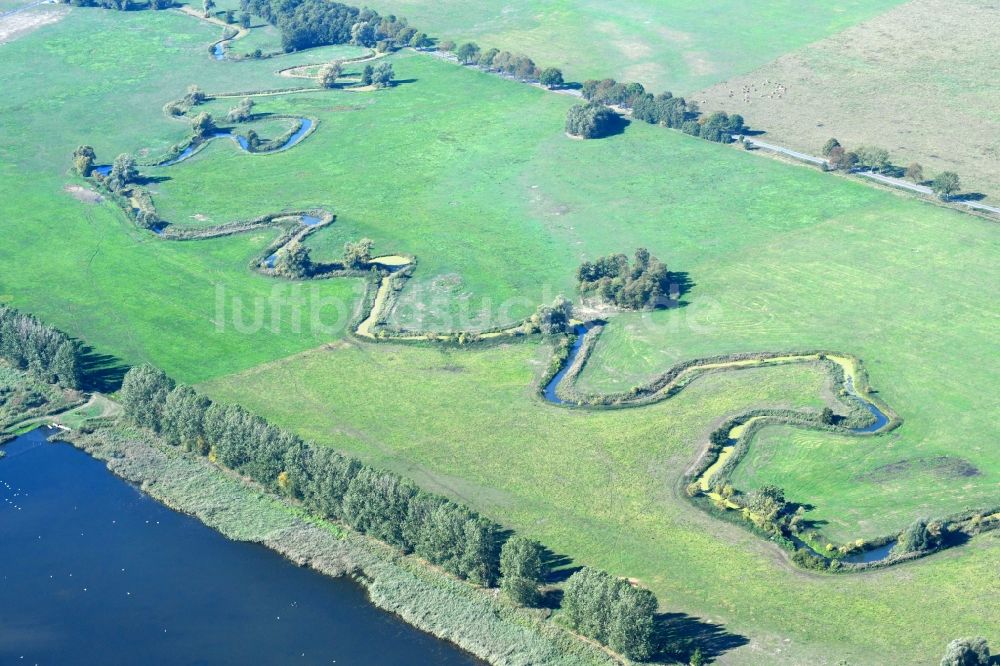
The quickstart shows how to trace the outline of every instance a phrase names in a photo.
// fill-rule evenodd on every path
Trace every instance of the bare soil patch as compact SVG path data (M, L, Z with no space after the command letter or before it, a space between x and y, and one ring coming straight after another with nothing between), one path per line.
M72 185L68 184L62 189L80 202L94 204L100 203L103 200L100 194L93 190L79 185Z
M723 82L693 95L705 111L723 110L742 114L752 127L766 131L766 139L814 155L831 135L849 148L863 143L888 148L894 163L904 166L913 160L922 164L927 177L944 170L955 170L962 177L963 191L984 193L991 202L1000 201L1000 117L996 108L1000 52L993 45L1000 43L1000 5L990 0L914 0L874 19L775 60L749 74Z

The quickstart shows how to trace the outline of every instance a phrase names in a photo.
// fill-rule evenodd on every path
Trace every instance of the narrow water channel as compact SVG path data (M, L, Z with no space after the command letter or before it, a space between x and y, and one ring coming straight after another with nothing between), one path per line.
M78 666L120 664L420 664L469 665L482 663L452 645L425 634L369 604L362 588L347 579L333 579L294 565L264 546L230 541L193 518L169 510L111 474L103 464L67 444L48 444L45 430L29 433L2 447L7 456L0 458L0 664L73 664Z

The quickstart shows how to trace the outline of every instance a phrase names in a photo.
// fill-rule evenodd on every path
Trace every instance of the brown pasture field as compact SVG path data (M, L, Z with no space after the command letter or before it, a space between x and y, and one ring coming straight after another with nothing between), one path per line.
M849 149L860 144L876 145L888 149L894 163L903 166L913 161L923 164L925 178L947 169L960 173L963 192L982 192L988 202L1000 202L1000 48L1000 5L994 0L913 0L873 19L781 57L747 75L733 78L692 95L705 111L721 110L743 114L751 127L765 131L767 140L816 155L827 138L835 137Z

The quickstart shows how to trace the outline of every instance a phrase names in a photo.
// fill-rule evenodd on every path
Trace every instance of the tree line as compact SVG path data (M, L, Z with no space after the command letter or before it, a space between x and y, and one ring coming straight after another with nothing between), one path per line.
M623 83L611 78L600 80L587 80L582 84L581 94L588 102L630 110L633 118L649 123L680 130L690 135L721 143L731 143L734 135L738 135L746 130L743 117L738 114L729 115L720 111L703 117L696 104L687 102L683 97L676 97L668 91L655 95L645 90L644 86L637 82Z
M409 26L406 20L392 15L382 16L368 8L362 9L344 4L325 0L241 0L241 11L255 14L280 30L283 49L287 52L324 45L349 43L376 49L383 52L406 46L425 47L431 43L427 35Z
M662 303L662 299L669 294L671 274L666 265L644 248L637 248L632 265L624 254L617 254L601 257L592 262L585 262L577 269L578 288L582 293L595 295L604 302L626 309L652 308Z
M921 163L913 162L902 168L892 165L888 150L875 146L861 146L849 151L835 138L829 138L822 148L822 155L828 159L824 169L848 172L859 169L897 177L901 176L915 183L928 185L934 194L945 202L961 190L961 182L957 173L950 171L941 172L928 181L925 180L924 171Z
M27 371L43 381L69 388L79 388L81 380L81 352L77 343L56 328L44 324L33 317L6 306L0 306L0 354L16 367Z
M456 47L453 42L443 42L439 48L443 51L452 51L460 63L477 67L484 71L506 75L521 81L538 82L549 88L555 88L564 85L562 71L553 67L540 69L531 58L523 54L517 54L493 48L483 50L474 42L466 42Z
M518 535L510 535L498 524L445 497L424 491L396 474L371 467L327 447L315 445L277 427L237 405L214 402L189 386L176 384L159 369L146 365L133 368L125 375L119 397L127 420L158 433L165 441L253 479L268 489L298 501L314 515L343 522L353 529L394 546L404 553L417 555L460 578L484 587L497 586L512 602L530 607L541 603L540 587L547 573L541 544ZM634 658L644 658L653 652L652 620L657 604L654 595L597 570L587 568L570 578L563 601L569 626ZM596 599L608 600L612 614L605 619L606 610L595 603Z

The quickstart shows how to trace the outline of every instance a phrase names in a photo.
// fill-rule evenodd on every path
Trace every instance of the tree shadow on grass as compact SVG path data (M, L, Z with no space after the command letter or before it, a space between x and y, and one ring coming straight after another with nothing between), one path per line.
M653 660L662 661L674 660L687 663L695 649L700 649L703 657L711 661L734 649L749 644L749 638L729 632L722 625L702 620L684 613L662 613L654 618L654 630L656 634L656 644L660 647Z
M600 136L593 138L600 139L623 134L625 130L631 123L631 121L625 117L616 113L614 113L612 118L603 129Z
M687 306L689 303L681 298L692 289L695 285L688 272L684 271L672 271L669 275L669 291L665 294L661 294L653 305L653 309L658 310L678 308Z
M95 391L105 393L110 393L118 390L121 386L123 378L129 367L113 356L99 353L89 346L83 344L80 348L81 389L90 392Z
M977 192L969 192L965 193L950 196L949 199L956 202L973 201L980 201L986 198L985 194Z

